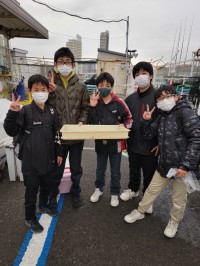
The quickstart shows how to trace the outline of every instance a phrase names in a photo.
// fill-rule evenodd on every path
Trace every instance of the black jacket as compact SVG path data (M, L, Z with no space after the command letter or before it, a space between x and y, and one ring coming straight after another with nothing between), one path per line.
M13 111L9 110L6 117L4 121L4 129L8 135L14 137L25 130L27 130L31 134L23 133L23 135L25 140L22 149L22 173L25 175L32 175L30 174L42 175L46 174L54 168L55 164L56 156L62 156L61 149L61 145L59 145L59 136L57 133L57 117L55 111L51 106L45 105L44 110L40 109L33 101L29 106L25 106L18 112ZM31 112L27 112L27 107L31 108ZM54 142L57 140L57 143Z
M173 109L169 112L162 112L154 122L146 121L142 120L141 125L141 132L145 138L150 139L155 136L158 136L158 140L160 151L159 160L158 164L157 169L161 176L165 177L168 172L170 168L181 168L181 169L194 171L197 170L200 154L200 120L196 113L191 108L189 103L187 99L182 99L177 102Z
M156 137L150 140L145 139L141 134L140 129L140 121L142 117L143 113L146 109L146 105L148 104L150 108L151 109L156 106L156 104L154 96L155 91L151 84L149 89L143 93L137 92L133 93L126 98L125 101L132 115L132 118L133 122L131 130L129 133L129 139L127 139L128 149L128 151L134 152L143 155L152 155L151 151L157 144L157 139ZM153 122L156 118L157 116L157 110L155 110L153 114Z
M104 103L102 99L100 99L96 107L90 107L89 110L89 120L90 124L112 125L123 124L124 124L125 127L130 128L132 124L131 114L127 106L123 100L111 93L112 99L108 104ZM95 148L96 152L101 153L105 152L114 153L120 152L125 148L124 145L123 141L117 140L96 140L95 143Z

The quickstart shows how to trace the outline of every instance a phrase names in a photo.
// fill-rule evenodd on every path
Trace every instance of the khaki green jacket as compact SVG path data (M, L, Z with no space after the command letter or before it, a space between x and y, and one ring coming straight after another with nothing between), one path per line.
M56 89L55 92L49 94L48 104L49 104L55 108L57 112L59 122L59 126L60 130L64 124L77 124L82 121L84 125L88 123L89 97L89 95L85 84L80 82L78 76L75 74L68 82L67 88L64 88L62 81L59 74L54 71L54 81L56 85ZM80 141L81 140L73 141L68 141L64 140L66 141L62 141L62 144L67 144L69 145Z

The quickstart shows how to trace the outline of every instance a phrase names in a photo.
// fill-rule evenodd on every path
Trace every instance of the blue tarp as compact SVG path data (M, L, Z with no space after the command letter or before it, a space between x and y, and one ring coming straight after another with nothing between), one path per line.
M24 83L23 79L22 79L17 86L14 93L16 99L18 96L21 96L20 100L22 100L20 101L26 100L25 89Z

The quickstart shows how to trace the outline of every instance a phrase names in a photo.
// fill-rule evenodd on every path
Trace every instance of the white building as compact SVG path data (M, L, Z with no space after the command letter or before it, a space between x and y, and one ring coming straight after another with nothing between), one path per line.
M66 41L66 47L67 47L71 50L75 57L75 59L81 59L82 57L82 40L81 36L77 34L76 37L76 39L69 39L67 43Z
M109 48L109 32L107 29L105 32L101 32L100 37L100 49L108 50Z
M81 36L77 34L76 37L76 39L69 39L67 43L66 41L66 47L68 47L72 52L73 53L76 60L81 59L82 59L82 40ZM76 68L76 69L78 73L82 73L81 65L78 65Z

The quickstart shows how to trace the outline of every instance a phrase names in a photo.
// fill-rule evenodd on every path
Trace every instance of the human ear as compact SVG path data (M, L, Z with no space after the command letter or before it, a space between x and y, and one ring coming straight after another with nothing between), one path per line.
M180 96L175 94L174 97L175 102L177 102L180 98Z

